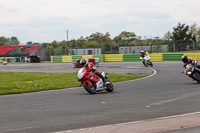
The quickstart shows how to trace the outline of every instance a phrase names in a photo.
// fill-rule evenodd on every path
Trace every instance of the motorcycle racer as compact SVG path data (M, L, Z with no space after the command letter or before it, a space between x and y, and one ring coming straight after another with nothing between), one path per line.
M183 73L184 73L187 65L191 63L193 66L197 66L198 65L198 61L196 59L190 58L189 58L185 55L184 54L181 58L183 63L183 69L184 67ZM196 70L200 73L199 69Z
M146 55L145 51L143 50L141 51L140 52L140 57L144 58Z
M86 71L91 72L93 72L102 79L105 84L106 85L111 83L107 80L109 79L105 79L107 78L103 77L101 73L96 70L98 68L91 62L88 63L86 60L87 59L81 59L80 62L81 66L84 67L85 67Z

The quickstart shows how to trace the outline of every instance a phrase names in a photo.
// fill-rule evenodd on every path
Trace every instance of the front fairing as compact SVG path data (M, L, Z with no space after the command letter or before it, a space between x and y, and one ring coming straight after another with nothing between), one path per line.
M85 68L80 68L82 69L79 69L77 76L77 80L79 81L83 80L86 75L87 75L87 70L86 72Z
M188 64L186 67L186 73L187 75L191 75L192 74L194 70L194 66L192 64Z
M150 55L149 57L148 55L143 58L146 60L150 60Z
M78 72L77 76L77 80L80 82L84 82L84 80L89 80L95 83L99 81L100 79L97 75L92 72L87 72L85 68L81 68Z

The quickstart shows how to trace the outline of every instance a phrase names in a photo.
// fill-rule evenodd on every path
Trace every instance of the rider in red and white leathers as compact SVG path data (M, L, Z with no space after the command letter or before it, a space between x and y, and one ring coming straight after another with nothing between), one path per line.
M88 63L86 60L87 59L81 59L80 62L81 66L86 68L86 71L91 72L92 71L93 72L102 79L105 84L110 84L110 82L108 81L109 80L104 77L104 75L103 77L101 73L96 70L98 68L91 62Z

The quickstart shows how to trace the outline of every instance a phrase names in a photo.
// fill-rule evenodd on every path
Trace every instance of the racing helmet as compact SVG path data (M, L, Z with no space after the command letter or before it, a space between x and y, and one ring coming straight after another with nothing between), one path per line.
M86 59L82 59L80 60L80 64L82 67L86 67L87 63Z
M144 53L146 51L142 50L141 49L140 53Z
M188 57L185 55L184 54L181 58L184 63L187 63L188 61Z

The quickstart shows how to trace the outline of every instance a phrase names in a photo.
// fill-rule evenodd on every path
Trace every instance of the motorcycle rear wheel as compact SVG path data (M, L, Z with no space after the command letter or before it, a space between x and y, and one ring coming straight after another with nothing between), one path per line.
M192 76L194 80L196 80L199 84L200 82L200 77L196 75L198 74L194 73Z
M96 92L96 90L93 85L91 86L86 82L84 82L83 85L84 89L89 93L91 94L95 94Z

